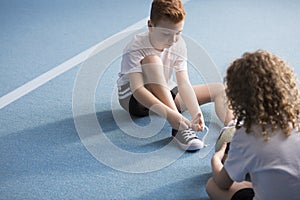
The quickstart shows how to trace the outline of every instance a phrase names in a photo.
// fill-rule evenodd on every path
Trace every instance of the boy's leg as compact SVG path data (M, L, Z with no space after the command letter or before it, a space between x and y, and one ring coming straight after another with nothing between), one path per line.
M149 115L149 109L147 108L143 105L137 101L133 95L131 95L128 97L123 99L119 99L119 102L122 108L128 112L132 115L138 117L150 116ZM172 91L170 91L172 98L173 99L174 99L178 92L178 90L176 86Z
M136 100L133 95L130 96L124 99L119 99L119 102L122 108L128 112L132 115L137 117L141 117L148 116L149 114L149 109L145 107Z
M168 106L173 110L177 111L177 109L164 77L164 71L163 64L161 60L158 56L152 55L151 56L147 56L141 61L145 88L146 88L163 103ZM126 110L132 115L139 117L141 117L149 115L149 109L137 101L133 95L125 99L119 100L121 106Z
M178 112L178 110L168 87L167 86L164 75L164 69L163 64L161 60L158 56L148 56L143 59L142 64L142 68L144 77L145 87L157 98L163 103L172 109ZM172 131L172 135L180 146L182 148L185 150L192 151L198 150L203 147L202 143L196 135L191 129L183 130L178 131L174 129Z
M252 183L247 181L239 182L234 182L232 186L227 190L223 190L219 188L213 179L214 178L210 178L207 183L206 188L206 190L211 200L220 200L218 199L226 200L231 200L234 195L239 191L243 193L245 193L241 195L246 199L252 199L254 195L252 188L253 188ZM243 191L240 191L244 189L248 189Z
M142 63L142 68L144 77L145 87L157 98L166 105L172 109L176 111L177 111L177 108L175 104L169 89L167 86L166 81L164 75L164 69L163 64L161 60L158 56L152 55L153 56L148 56L143 59L141 65Z
M233 119L233 115L232 111L228 108L225 92L225 89L222 83L209 83L209 84L205 84L201 85L193 86L199 105L206 104L204 103L214 102L215 104L215 111L219 119L226 125ZM177 95L176 99L175 97L175 102L178 107L180 107L180 110L185 110L186 108L183 103L179 95Z

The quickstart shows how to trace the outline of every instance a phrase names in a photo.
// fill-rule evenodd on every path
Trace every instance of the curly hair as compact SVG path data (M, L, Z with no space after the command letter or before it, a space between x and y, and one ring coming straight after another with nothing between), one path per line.
M155 24L159 22L160 20L165 19L172 21L174 23L178 23L184 20L186 14L184 10L183 4L181 0L153 0L151 7L150 16L151 21Z
M276 128L281 128L286 136L290 136L292 128L297 128L299 132L300 106L298 87L298 81L291 67L286 64L281 58L261 49L253 53L245 52L242 57L234 61L227 70L227 74L225 78L226 88L226 94L228 98L229 104L237 121L236 128L245 127L248 134L252 124L257 124L261 126L262 130L262 134L267 141Z

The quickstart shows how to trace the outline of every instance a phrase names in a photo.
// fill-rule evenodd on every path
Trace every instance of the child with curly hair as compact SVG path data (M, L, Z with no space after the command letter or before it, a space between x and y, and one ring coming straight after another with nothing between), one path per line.
M226 147L226 142L220 150L215 153L211 160L212 166L213 176L208 180L206 189L211 199L270 199L274 200L279 199L299 199L300 190L300 137L299 133L300 121L300 105L299 92L297 86L297 79L292 70L281 58L266 51L259 50L253 53L246 53L240 58L234 61L228 69L225 81L227 86L226 91L230 106L233 111L236 121L236 131L231 141L227 159L223 165L222 160ZM250 175L251 182L245 181L246 174Z

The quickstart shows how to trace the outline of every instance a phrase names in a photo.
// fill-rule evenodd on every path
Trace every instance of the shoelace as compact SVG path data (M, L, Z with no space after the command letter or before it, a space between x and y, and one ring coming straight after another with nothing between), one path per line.
M185 141L186 140L188 142L193 139L194 139L198 138L196 134L194 133L196 132L191 129L187 129L182 131L182 135Z
M193 139L199 139L198 137L192 129L185 129L187 130L183 130L182 133L183 138L188 142ZM203 131L205 131L206 132L202 139L203 143L204 143L206 137L207 136L209 132L209 128L205 125ZM205 145L203 146L208 146L206 145L204 144Z
M204 143L205 140L207 135L208 135L209 131L209 129L205 124L203 131L207 131L206 132L202 139L203 143Z

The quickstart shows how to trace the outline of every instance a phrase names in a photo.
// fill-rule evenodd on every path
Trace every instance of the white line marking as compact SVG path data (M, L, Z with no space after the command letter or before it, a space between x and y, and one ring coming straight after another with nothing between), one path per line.
M96 48L98 52L108 47L124 38L130 34L130 31L142 28L147 24L148 17L147 17L128 27L122 31L119 32L99 43L84 51L61 64L47 72L30 81L5 95L0 98L0 109L1 109L13 102L41 86L51 80L69 70L73 68L86 60ZM184 0L183 3L186 3L191 0ZM123 32L128 34L119 35Z
M41 86L51 80L69 70L83 62L97 49L97 52L107 48L113 44L123 39L131 33L130 31L139 29L144 27L147 23L148 18L145 18L117 33L101 42L97 44L77 55L68 60L45 73L30 81L5 95L0 98L0 109L1 109L20 98Z

